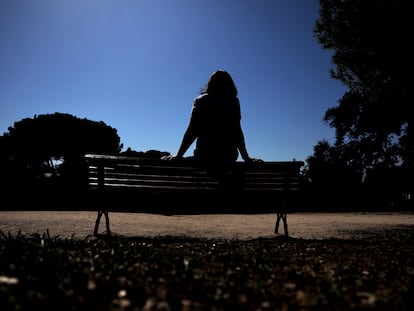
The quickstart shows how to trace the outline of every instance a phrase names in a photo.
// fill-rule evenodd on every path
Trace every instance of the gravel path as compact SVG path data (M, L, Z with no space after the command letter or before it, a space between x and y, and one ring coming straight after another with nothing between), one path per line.
M170 216L142 213L110 213L111 231L117 235L147 237L170 236L230 239L242 239L267 238L275 236L273 232L276 214L258 214L250 215L228 214L186 215L176 215ZM342 239L359 238L367 234L380 234L384 229L401 228L414 231L414 213L294 213L287 216L290 237L305 239L322 239L337 238ZM58 236L64 238L84 238L92 234L97 212L73 211L0 211L0 230L5 234L30 234L37 233L42 234L48 232L50 236ZM100 229L101 234L105 229L105 221L102 217ZM283 233L283 226L278 230Z

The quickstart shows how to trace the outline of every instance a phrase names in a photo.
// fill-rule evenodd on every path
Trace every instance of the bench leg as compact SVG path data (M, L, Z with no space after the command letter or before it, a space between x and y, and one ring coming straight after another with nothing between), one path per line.
M278 213L277 216L275 227L275 234L278 234L279 228L280 220L283 220L284 230L285 235L286 237L288 236L288 232L287 217L286 213Z
M108 212L106 211L98 211L98 213L95 225L94 231L94 235L96 236L98 235L98 231L101 217L103 216L101 215L105 215L106 224L107 234L110 235L109 217Z
M102 211L98 211L97 218L95 224L94 232L94 236L97 236L98 235L98 231L101 217L102 215Z
M110 235L111 234L109 220L109 216L108 211L105 211L104 213L106 221L107 236L108 235Z

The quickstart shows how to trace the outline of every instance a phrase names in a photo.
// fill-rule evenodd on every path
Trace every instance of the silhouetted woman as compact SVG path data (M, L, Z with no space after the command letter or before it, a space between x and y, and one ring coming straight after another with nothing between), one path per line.
M247 151L243 132L241 126L241 114L237 88L230 74L223 70L214 71L208 80L206 88L202 90L200 95L194 99L190 120L178 151L176 155L167 157L169 159L181 158L196 139L196 145L194 151L194 158L202 167L207 168L209 172L218 177L220 177L224 172L233 168L234 164L238 158L239 152L244 162L257 161L262 161L250 157Z

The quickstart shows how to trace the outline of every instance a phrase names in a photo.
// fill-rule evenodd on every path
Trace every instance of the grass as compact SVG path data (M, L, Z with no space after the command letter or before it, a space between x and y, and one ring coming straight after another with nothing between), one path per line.
M139 237L88 237L84 239L65 239L44 234L16 235L0 232L0 310L233 310L414 310L414 227L407 227L366 234L364 238L351 240L308 240L279 237L244 241L240 240L220 240L168 237L149 238Z

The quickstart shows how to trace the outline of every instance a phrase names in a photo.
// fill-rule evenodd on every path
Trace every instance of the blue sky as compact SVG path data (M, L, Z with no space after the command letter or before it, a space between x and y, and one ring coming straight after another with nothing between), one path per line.
M331 52L323 50L316 40L312 31L319 14L319 0L311 0L82 0L0 0L0 136L17 121L37 115L59 112L106 123L117 130L125 149L129 147L137 151L158 150L176 153L189 120L192 103L212 72L218 69L226 69L231 74L238 88L242 115L242 125L250 156L269 161L304 160L313 153L313 146L323 138L333 143L334 130L322 121L326 109L337 105L345 90L339 81L330 78ZM185 154L192 155L193 146Z

